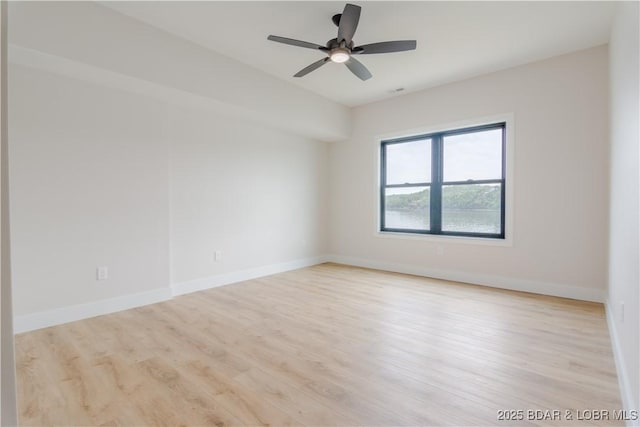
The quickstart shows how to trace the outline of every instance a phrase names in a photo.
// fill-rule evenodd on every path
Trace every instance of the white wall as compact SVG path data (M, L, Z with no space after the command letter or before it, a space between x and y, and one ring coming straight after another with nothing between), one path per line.
M511 288L602 301L606 282L608 178L608 112L607 47L599 47L356 108L354 115L353 136L346 142L332 143L330 152L331 180L330 250L335 259L360 264ZM377 219L377 163L379 135L402 134L411 129L429 127L502 114L513 113L515 120L515 160L512 166L515 203L513 207L514 225L512 246L466 245L447 238L426 238L404 239L378 237L375 232Z
M169 287L169 218L168 145L163 133L166 111L165 106L154 100L19 66L10 66L10 102L11 199L14 294L14 309L17 316L129 294ZM96 266L108 266L109 281L96 281Z
M7 48L7 3L3 1L0 5L0 158L0 181L1 186L0 195L1 201L0 218L1 222L0 231L0 255L1 259L0 266L1 272L0 295L0 426L17 426L17 415L13 326L10 251L9 220L8 150L7 91L7 71L8 67Z
M107 79L159 97L191 98L216 108L219 112L230 113L281 129L322 140L344 139L350 133L350 117L348 108L241 63L90 1L65 2L53 1L31 2L10 2L9 6L12 19L9 41L17 54L11 60L31 63L68 73L87 80ZM131 78L139 81L131 86Z
M91 2L15 2L10 5L13 25L10 29L10 127L13 233L16 330L21 331L170 298L172 291L180 293L245 277L299 266L326 251L326 179L327 147L313 139L336 139L349 133L349 109L172 35ZM97 266L109 267L109 280L96 281ZM213 251L221 251L222 258L214 263Z
M217 114L213 109L180 106L162 102L157 99L19 65L10 66L11 209L13 241L14 305L20 331L170 298L172 283L179 293L195 289L188 282L198 279L200 288L219 283L218 276L230 273L256 274L299 266L326 252L327 145L236 117ZM96 281L97 266L109 267L109 280ZM212 257L217 250L223 256L216 263Z
M622 394L627 409L640 409L640 337L640 319L638 313L640 309L640 255L639 246L640 234L639 223L640 173L640 152L639 99L640 95L639 74L639 8L637 2L625 2L619 4L610 42L610 74L611 96L610 100L611 134L611 159L609 265L608 313ZM624 304L624 320L621 305Z
M328 149L326 143L312 141L236 119L212 115L206 111L183 108L175 108L170 111L167 133L171 146L171 226L172 282L176 284L205 277L316 256L326 251L326 234L327 212L324 202L328 185L327 169ZM221 258L215 263L214 251L221 251Z

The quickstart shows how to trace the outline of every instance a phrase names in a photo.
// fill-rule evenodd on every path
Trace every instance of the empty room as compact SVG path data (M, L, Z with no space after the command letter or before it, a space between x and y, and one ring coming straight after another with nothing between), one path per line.
M1 1L1 292L1 426L526 426L640 426L640 261L639 4L635 1L364 1L360 2L310 1Z

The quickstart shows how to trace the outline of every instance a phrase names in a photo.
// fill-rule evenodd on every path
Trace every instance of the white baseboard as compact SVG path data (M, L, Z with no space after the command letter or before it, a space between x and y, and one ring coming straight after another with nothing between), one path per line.
M633 399L625 362L622 356L622 351L615 324L615 317L613 309L608 300L605 303L606 318L610 335L612 350L614 357L623 408L627 411L636 410L640 410L640 408L635 407L635 403ZM627 426L632 427L640 427L640 419L633 421L627 421Z
M391 263L373 260L337 255L326 255L326 261L349 265L395 272L480 285L503 289L527 292L545 295L562 297L586 301L599 302L604 302L604 290L585 288L559 284L534 281L501 276L479 274L456 271L434 269L402 264Z
M81 304L15 317L14 329L15 333L20 333L106 314L168 300L176 296L256 278L306 267L326 262L333 262L350 265L455 281L494 287L583 300L600 302L604 301L603 292L598 290L509 278L498 276L480 275L462 272L439 270L337 255L327 255L268 265L174 284L169 287Z
M14 333L19 333L84 319L137 307L168 300L171 296L170 288L160 288L149 291L100 300L76 305L19 316L14 317Z
M168 300L176 296L224 285L306 267L326 262L326 256L314 257L275 264L244 270L222 274L205 278L174 284L169 287L156 289L149 291L75 305L60 308L26 315L14 317L14 333L21 333L111 313L160 302Z
M177 296L238 282L270 275L320 264L327 261L325 256L317 256L319 257L308 258L243 270L221 274L184 282L176 283L171 286L172 295Z

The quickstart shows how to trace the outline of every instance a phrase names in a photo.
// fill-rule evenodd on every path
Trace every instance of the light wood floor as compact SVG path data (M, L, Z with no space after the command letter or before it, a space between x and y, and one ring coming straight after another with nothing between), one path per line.
M274 425L534 425L604 425L606 421L526 421L498 421L497 410L559 409L580 416L579 410L620 409L617 382L602 305L330 264L326 264L179 297L167 302L17 335L17 358L20 422L24 425Z

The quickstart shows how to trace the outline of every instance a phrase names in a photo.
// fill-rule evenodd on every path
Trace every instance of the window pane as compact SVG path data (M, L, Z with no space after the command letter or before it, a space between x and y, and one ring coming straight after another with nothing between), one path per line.
M489 233L499 234L501 230L501 184L476 184L474 185L444 185L442 191L442 231Z
M404 188L389 188L385 190L385 228L427 230L430 228L430 187L406 187Z
M386 184L421 183L431 182L431 139L426 139L404 143L386 144Z
M444 162L443 160L444 182L489 179L502 179L502 129L490 130L443 137Z

